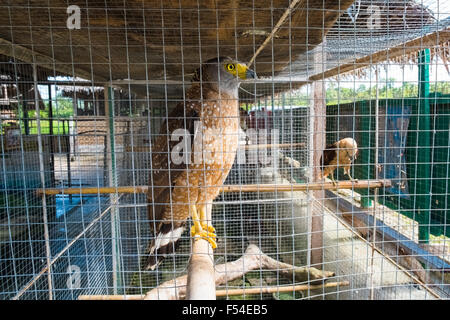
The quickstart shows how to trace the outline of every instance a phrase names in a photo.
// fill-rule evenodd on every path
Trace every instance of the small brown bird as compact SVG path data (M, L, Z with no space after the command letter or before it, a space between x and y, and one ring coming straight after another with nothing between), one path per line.
M329 176L335 186L336 182L333 177L333 173L338 167L343 167L344 173L348 175L351 181L353 179L350 174L350 167L352 163L356 158L358 151L357 144L355 140L351 138L345 138L327 146L324 150L320 161L321 165L321 179L324 179Z

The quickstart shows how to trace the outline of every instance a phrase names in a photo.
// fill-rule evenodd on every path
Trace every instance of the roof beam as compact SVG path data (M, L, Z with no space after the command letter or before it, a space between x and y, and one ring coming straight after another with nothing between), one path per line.
M35 64L39 66L50 70L54 70L67 75L80 77L89 80L91 80L93 74L90 72L83 69L77 68L73 68L73 65L61 62L46 55L37 52L20 45L11 42L5 39L0 38L0 54L6 55L30 64ZM101 82L107 82L107 79L103 78L104 77L95 76L95 80Z

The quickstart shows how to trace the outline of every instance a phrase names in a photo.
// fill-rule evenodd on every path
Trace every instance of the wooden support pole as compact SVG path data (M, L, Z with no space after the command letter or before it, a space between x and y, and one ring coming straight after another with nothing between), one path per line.
M391 180L368 180L346 181L338 181L336 186L331 182L297 183L299 184L262 184L240 185L225 185L221 187L223 192L281 192L298 191L321 190L353 189L370 188L385 188L392 187ZM102 194L115 193L122 194L126 193L130 194L139 193L148 193L148 191L151 186L120 186L116 187L94 187L72 188L54 188L38 189L36 190L37 194L55 195L60 194Z
M318 78L312 85L312 105L310 109L310 117L312 118L310 122L312 139L312 164L312 171L311 182L315 182L320 179L322 154L326 144L326 107L325 86L323 78ZM311 208L309 210L311 216L309 229L310 231L310 241L309 246L310 250L310 265L319 265L322 263L323 255L323 214ZM324 42L320 45L316 47L314 55L314 71L317 73L324 72L326 57L323 51L324 49L325 37ZM319 200L324 199L324 189L314 189L313 196ZM312 205L310 201L310 206Z

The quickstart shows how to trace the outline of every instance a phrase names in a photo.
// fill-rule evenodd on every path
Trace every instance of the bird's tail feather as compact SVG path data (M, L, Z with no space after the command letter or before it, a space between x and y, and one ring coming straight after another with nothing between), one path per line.
M154 239L152 240L147 249L147 253L148 255L145 266L145 270L153 270L163 261L166 256L175 252L178 246L180 238L185 228L184 225L185 224L176 226L171 223L163 223L158 230Z

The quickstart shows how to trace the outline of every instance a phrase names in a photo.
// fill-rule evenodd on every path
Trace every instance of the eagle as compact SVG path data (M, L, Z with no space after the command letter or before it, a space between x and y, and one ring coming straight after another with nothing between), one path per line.
M151 149L150 187L147 195L148 216L153 237L147 248L145 266L145 270L154 270L168 254L175 252L188 218L192 219L191 235L194 239L203 238L209 241L213 249L217 247L215 229L207 221L207 208L217 196L233 164L237 151L240 120L238 97L239 84L243 80L257 78L256 73L243 63L227 57L219 57L203 62L192 78L192 83L185 95L185 99L172 110L162 125L160 132ZM173 132L182 133L174 138Z
M327 145L320 160L321 166L321 179L324 179L330 175L330 177L334 185L336 185L336 181L334 180L333 175L334 170L339 167L343 167L345 175L346 173L351 180L353 180L350 174L350 167L352 163L357 157L358 150L356 141L352 138L345 138L332 144Z

